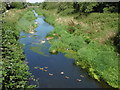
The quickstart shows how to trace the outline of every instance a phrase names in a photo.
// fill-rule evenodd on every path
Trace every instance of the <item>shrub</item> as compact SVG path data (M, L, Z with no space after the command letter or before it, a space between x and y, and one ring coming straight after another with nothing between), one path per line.
M21 2L12 2L11 5L12 8L22 9L26 7L25 3Z

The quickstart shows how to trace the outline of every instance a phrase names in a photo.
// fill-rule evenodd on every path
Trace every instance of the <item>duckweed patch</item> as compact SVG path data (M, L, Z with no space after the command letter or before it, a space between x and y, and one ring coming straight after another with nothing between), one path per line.
M34 47L30 47L31 50L35 52L44 56L49 56L47 55L41 50L43 48L41 47L36 47L32 46Z

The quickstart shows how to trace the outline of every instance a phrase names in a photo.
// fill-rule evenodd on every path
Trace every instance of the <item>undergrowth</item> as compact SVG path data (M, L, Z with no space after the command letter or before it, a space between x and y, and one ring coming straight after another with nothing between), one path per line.
M18 28L16 28L18 25L18 21L21 20L19 19L24 17L27 19L25 20L31 21L35 18L32 17L34 16L30 17L31 12L26 9L20 9L22 10L16 9L18 10L14 9L9 10L4 16L3 14L2 23L3 21L2 26L2 49L1 47L2 53L2 59L3 63L2 68L3 69L2 72L3 76L2 89L6 90L7 89L25 88L31 88L35 86L28 85L29 78L31 74L28 70L29 70L27 63L26 65L24 60L25 58L25 57L23 53L22 46L19 42L18 39L19 39L20 31ZM25 31L28 27L30 26L26 26ZM26 16L29 14L29 17ZM22 21L21 23L23 23ZM22 25L21 27L23 27Z
M22 19L21 17L17 23L17 24L16 28L20 31L28 32L28 31L32 30L36 27L38 26L34 23L34 20L37 18L34 16L34 12L33 14L32 9L28 9L28 10L22 17Z

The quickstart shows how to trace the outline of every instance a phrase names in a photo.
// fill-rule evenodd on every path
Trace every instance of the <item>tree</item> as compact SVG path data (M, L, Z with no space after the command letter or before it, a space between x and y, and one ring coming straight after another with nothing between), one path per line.
M22 2L12 2L11 5L12 8L15 8L22 9L26 7L26 4Z

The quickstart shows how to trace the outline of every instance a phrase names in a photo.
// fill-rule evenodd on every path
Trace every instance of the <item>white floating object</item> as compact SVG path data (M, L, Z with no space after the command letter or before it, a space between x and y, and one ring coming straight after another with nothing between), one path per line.
M80 77L85 77L82 75L80 75Z
M54 38L52 37L47 37L46 40L50 40Z
M76 81L80 82L81 80L80 79L76 79Z
M31 31L28 33L35 34L33 33L35 32Z
M68 50L69 50L69 48L65 49Z
M38 24L38 22L35 22L35 24Z
M49 70L44 70L42 71L47 72Z
M53 76L53 74L51 73L49 73L49 76Z
M8 11L9 10L6 10L6 14Z
M40 70L44 70L44 68L39 68Z
M45 40L42 40L41 43L45 43Z
M65 73L63 72L59 73L62 75Z
M56 36L59 34L55 33L52 35Z
M43 67L46 69L48 69L48 67Z
M69 79L71 77L65 76L65 79Z

